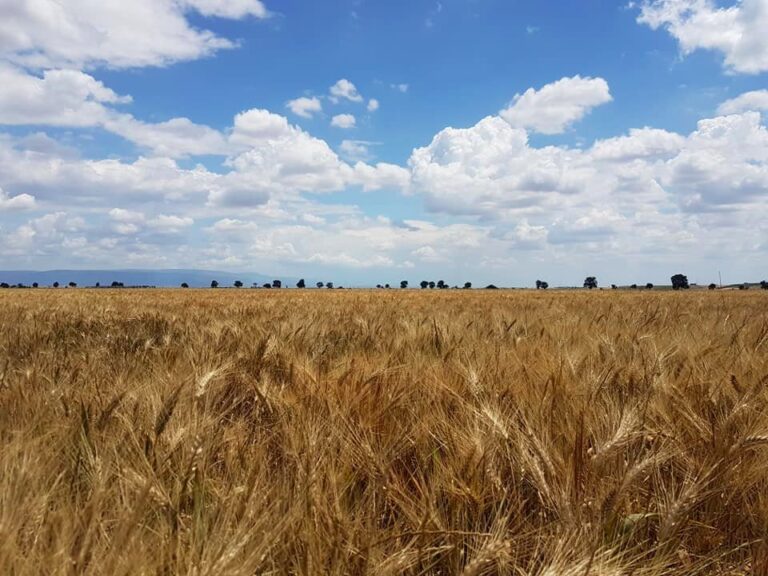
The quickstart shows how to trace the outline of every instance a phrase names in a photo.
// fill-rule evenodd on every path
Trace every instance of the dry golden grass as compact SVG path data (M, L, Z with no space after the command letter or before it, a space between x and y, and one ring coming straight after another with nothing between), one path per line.
M39 290L0 292L0 574L177 574L212 575L293 574L499 574L549 576L741 574L768 574L768 293L737 293L252 291L135 291Z

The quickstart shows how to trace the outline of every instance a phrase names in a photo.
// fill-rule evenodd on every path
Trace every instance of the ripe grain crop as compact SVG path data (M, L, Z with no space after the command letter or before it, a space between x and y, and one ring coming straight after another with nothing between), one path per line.
M768 297L759 292L643 292L199 290L40 290L0 292L0 575L132 574L248 575L259 574L500 574L542 576L768 574Z

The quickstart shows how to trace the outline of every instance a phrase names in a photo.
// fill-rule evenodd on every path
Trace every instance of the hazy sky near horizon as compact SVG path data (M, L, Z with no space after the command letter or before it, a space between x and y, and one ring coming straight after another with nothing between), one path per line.
M662 282L679 271L695 282L756 280L768 275L768 0L533 1L509 0L0 0L0 269L101 268L202 268L328 279L347 284L395 283L401 279L528 285L541 277L552 285L579 284L586 275L597 275L601 283Z

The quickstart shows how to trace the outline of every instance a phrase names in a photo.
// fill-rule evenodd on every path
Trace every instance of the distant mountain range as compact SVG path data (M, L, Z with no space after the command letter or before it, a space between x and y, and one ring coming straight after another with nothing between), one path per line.
M56 282L63 286L73 281L79 286L95 286L97 282L102 286L108 286L116 281L128 286L180 287L181 283L186 283L191 287L210 287L211 281L216 280L221 287L232 286L236 280L242 281L245 287L250 287L254 282L260 285L280 279L285 287L294 287L299 278L290 278L246 272L238 273L205 270L165 269L160 270L140 269L124 269L120 270L61 270L39 271L0 271L0 282L14 285L19 284L30 285L36 282L41 286L49 286ZM315 285L310 283L307 278L307 285Z

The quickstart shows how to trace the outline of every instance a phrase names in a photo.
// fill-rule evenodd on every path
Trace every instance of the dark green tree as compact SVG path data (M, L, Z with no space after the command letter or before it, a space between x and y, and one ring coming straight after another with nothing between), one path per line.
M689 289L689 285L688 280L686 275L680 274L676 274L671 277L671 281L673 290Z

